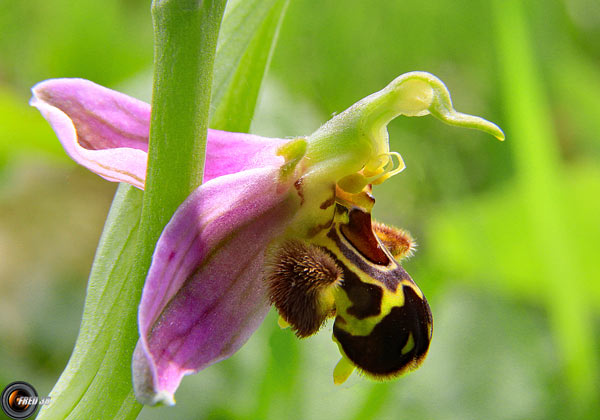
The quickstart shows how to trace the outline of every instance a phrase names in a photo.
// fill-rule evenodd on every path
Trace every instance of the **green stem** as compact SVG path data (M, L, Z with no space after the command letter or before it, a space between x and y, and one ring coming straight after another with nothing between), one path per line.
M202 184L214 63L218 35L225 7L226 0L153 0L152 15L154 27L154 79L148 155L148 165L137 246L137 254L130 281L143 285L150 267L155 247L163 230L179 206L196 188Z
M140 236L138 240L138 258L135 275L138 280L146 277L155 245L163 229L177 208L193 190L201 184L204 164L204 158L216 43L226 1L222 0L205 1L189 0L154 0L152 9L155 37L155 52L154 77L147 177L142 211Z

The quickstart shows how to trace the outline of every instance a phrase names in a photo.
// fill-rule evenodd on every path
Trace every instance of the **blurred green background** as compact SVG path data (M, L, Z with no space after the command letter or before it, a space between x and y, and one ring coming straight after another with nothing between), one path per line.
M288 330L279 330L273 312L245 347L233 357L183 381L174 408L143 409L139 419L566 419L596 418L600 408L600 264L600 4L597 0L485 1L452 0L383 2L293 0L289 6L252 129L256 134L287 137L311 133L328 118L407 71L426 70L440 77L451 91L456 109L490 119L503 127L508 141L501 143L484 134L447 127L432 118L399 118L389 125L391 148L402 153L408 169L375 190L377 219L409 229L420 243L418 253L404 265L429 299L434 316L434 337L428 358L419 370L390 383L373 383L354 374L344 386L333 387L331 373L339 355L327 325L319 335L300 341ZM78 332L89 268L115 186L79 168L67 158L47 123L27 104L31 85L51 77L82 77L148 100L151 86L152 35L148 0L0 1L0 387L19 379L32 383L43 397L48 394L67 362Z

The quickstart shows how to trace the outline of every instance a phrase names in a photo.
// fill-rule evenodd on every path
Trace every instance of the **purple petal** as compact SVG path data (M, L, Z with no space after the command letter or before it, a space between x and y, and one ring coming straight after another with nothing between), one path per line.
M33 95L31 105L37 107L52 126L68 154L78 163L108 180L129 183L143 190L145 181L150 117L150 105L121 93L82 79L51 79L38 84L32 89ZM259 167L280 166L284 159L276 154L276 149L288 140L208 129L204 181L228 174Z
M140 340L133 364L135 389L138 400L147 404L172 403L172 397L183 376L200 370L231 355L241 347L260 324L268 311L269 305L262 274L265 250L273 239L281 234L296 210L295 200L287 199L289 186L278 183L279 168L263 168L250 170L217 178L202 185L181 205L167 226L158 242L143 292L139 312Z
M268 138L249 134L228 132L217 130L209 129L207 138L206 159L204 173L204 182L221 176L235 173L255 168L274 166L280 167L284 162L284 158L276 155L277 148L291 140L275 138Z
M40 83L32 88L33 96L30 104L38 108L43 115L51 124L67 153L78 163L110 181L127 182L143 190L146 170L150 106L141 101L83 79L52 79Z

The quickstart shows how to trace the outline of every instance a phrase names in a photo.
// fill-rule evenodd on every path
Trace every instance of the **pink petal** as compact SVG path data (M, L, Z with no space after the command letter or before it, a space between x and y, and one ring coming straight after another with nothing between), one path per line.
M83 79L52 79L40 83L33 87L33 97L29 104L38 108L43 115L51 124L67 153L78 163L110 181L127 182L143 190L146 170L150 108L148 104L118 92L103 87Z
M139 312L140 340L133 364L135 389L138 400L147 404L172 403L173 395L184 375L196 372L231 355L241 347L260 324L268 311L269 305L262 274L265 251L270 242L281 233L296 210L295 200L286 199L289 186L278 183L279 168L261 168L219 177L202 185L180 206L159 240L143 292Z
M78 163L108 180L129 183L143 190L145 181L150 117L150 105L121 93L82 79L51 79L38 84L32 89L33 95L31 105L37 107L52 126L68 154ZM280 166L284 159L276 154L276 149L288 140L208 129L204 181L228 174L259 167Z
M204 182L221 176L255 168L274 166L280 167L284 162L284 158L276 155L277 148L291 140L275 138L268 138L250 134L228 132L217 130L209 129L208 133L204 174Z

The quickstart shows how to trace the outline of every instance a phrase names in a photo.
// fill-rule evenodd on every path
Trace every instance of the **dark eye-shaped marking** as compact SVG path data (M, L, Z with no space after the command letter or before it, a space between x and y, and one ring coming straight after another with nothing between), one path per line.
M404 305L393 307L390 311L373 329L370 334L363 336L355 336L343 329L344 320L338 316L334 325L333 333L335 338L340 344L348 358L361 370L368 375L380 379L394 377L418 367L427 354L431 337L432 327L432 317L427 300L419 297L412 287L404 286L402 290L404 294Z

